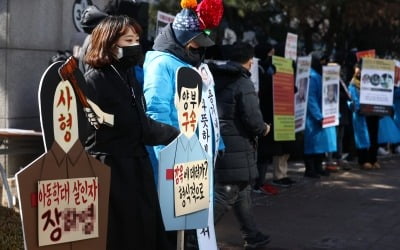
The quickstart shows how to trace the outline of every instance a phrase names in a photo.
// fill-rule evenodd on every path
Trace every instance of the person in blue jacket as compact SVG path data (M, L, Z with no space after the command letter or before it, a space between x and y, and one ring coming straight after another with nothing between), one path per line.
M152 118L156 120L173 126L179 129L178 122L177 113L174 102L176 76L176 72L179 67L196 67L200 65L204 58L205 52L205 48L215 44L199 27L199 22L195 13L189 9L183 9L176 17L173 23L167 25L155 39L152 51L147 52L144 63L144 84L143 89L147 107L147 114ZM156 147L152 148L154 156L158 158L158 153L163 147Z
M303 176L313 178L320 178L320 176L329 176L329 172L323 169L322 164L325 153L334 152L337 150L336 137L336 130L334 126L325 128L322 127L323 122L322 109L322 68L327 62L327 57L322 51L315 51L311 53L312 59L310 77L309 94L307 108L306 123L304 133L304 150L305 172Z
M393 117L394 121L399 129L400 129L400 88L399 86L395 86L394 89L394 96L393 103L394 115ZM396 154L400 154L400 143L395 145L394 146L394 151Z
M352 100L350 106L353 112L352 115L354 135L355 142L357 150L358 162L361 169L368 170L375 168L381 168L377 160L378 140L378 136L379 116L366 116L360 113L360 88L361 66L357 64L355 67L355 72L349 86L349 90Z
M181 5L183 8L176 16L173 22L164 27L161 32L154 41L153 50L147 52L143 66L144 72L144 81L143 90L147 108L147 114L153 119L173 126L179 129L177 112L174 101L176 89L176 73L178 68L183 67L198 68L204 60L206 48L215 44L200 27L200 22L196 12L192 9ZM152 164L154 171L155 179L158 180L158 163L159 153L163 146L156 146L152 147L146 147L152 160ZM185 240L190 245L197 245L196 241L193 236L193 232L190 232L187 238L185 235ZM174 237L172 232L169 237Z

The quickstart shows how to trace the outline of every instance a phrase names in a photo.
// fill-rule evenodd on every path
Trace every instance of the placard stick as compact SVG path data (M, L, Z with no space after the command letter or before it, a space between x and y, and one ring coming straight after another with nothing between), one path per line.
M180 230L178 231L177 232L177 250L184 250L184 230Z

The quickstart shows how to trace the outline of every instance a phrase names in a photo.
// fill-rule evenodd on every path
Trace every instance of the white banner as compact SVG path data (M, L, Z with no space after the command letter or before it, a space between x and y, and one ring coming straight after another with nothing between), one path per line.
M323 127L337 126L339 123L339 94L340 72L340 66L336 65L330 66L323 66L322 87L322 107L323 123Z
M50 245L87 239L91 238L95 238L99 236L98 231L98 181L97 177L90 177L86 178L80 178L53 180L38 181L38 242L39 246Z
M360 100L360 104L367 104L387 106L392 106L393 102L394 75L395 64L393 60L376 59L368 58L363 58L363 61L361 75Z
M307 109L308 96L309 82L309 78L311 66L311 55L306 57L299 57L297 61L296 80L297 93L295 95L295 132L303 131L305 128L305 124Z
M198 160L200 161L195 161L176 164L173 169L174 173L175 214L175 216L179 216L192 213L200 210L209 208L209 186L208 173L209 169L207 160Z
M167 25L167 24L172 23L175 17L175 16L161 11L157 11L157 17L156 28L156 32L155 37L159 34L161 29Z
M213 161L211 166L209 167L213 169L217 154L220 140L220 135L219 122L214 89L215 83L207 64L202 63L198 70L203 82L202 91L201 115L199 120L198 129L199 133L198 137L201 145L206 152ZM213 211L213 187L210 186L210 206L208 217L208 226L205 228L197 229L197 233L198 245L200 250L218 250L217 246L215 233ZM213 171L210 171L210 183L213 183L212 179L213 177Z
M297 55L297 43L298 37L296 34L290 33L288 31L287 35L285 49L285 53L284 57L290 59L291 59L294 61L296 61Z

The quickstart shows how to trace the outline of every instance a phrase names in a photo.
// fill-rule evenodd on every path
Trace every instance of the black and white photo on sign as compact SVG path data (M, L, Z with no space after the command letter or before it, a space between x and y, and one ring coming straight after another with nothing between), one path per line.
M340 72L340 66L336 65L323 66L323 74L322 79L323 77L322 92L322 107L323 123L323 127L335 126L339 124L339 94Z
M338 93L339 95L338 89L338 85L336 84L329 84L325 86L324 87L324 91L325 93L324 98L324 102L326 105L335 104L337 103L338 99Z
M297 91L295 95L295 132L303 131L305 127L305 121L307 109L308 92L309 84L309 79L311 63L311 56L301 57L297 58L296 77L296 83Z

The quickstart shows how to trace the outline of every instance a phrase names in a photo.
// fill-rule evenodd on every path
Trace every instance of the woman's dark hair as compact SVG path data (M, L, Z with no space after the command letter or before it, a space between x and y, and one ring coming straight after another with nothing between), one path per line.
M253 58L255 54L254 49L254 47L248 43L238 42L237 41L230 49L229 60L240 63L242 64L247 62L249 59Z
M87 53L85 57L85 62L92 67L99 68L111 63L116 59L113 50L119 38L125 33L128 28L133 28L136 33L140 36L142 32L140 25L133 19L127 16L108 16L98 24L92 32L91 37L91 42Z

